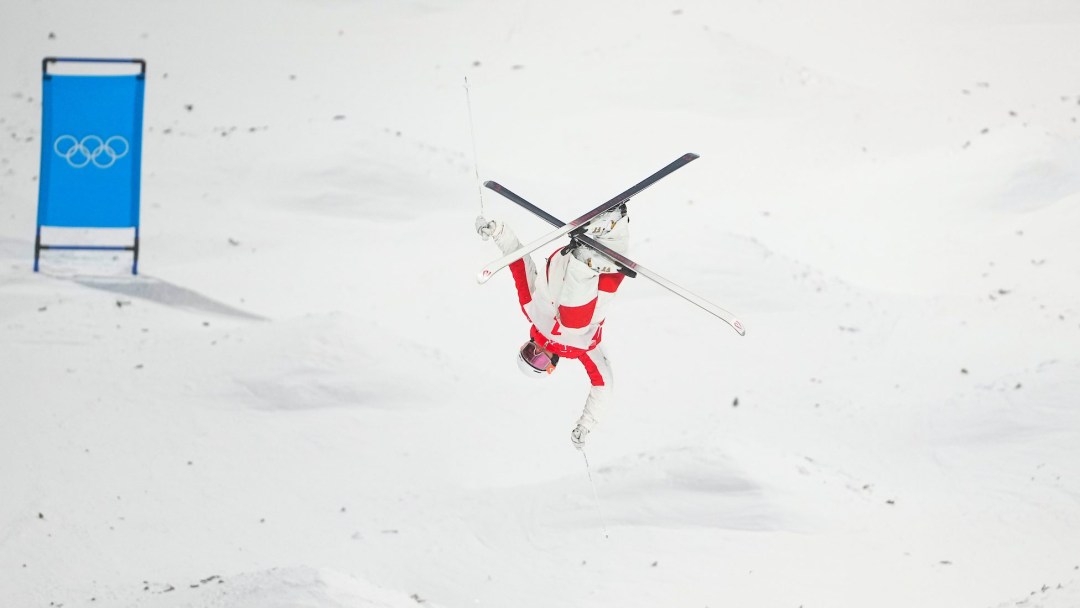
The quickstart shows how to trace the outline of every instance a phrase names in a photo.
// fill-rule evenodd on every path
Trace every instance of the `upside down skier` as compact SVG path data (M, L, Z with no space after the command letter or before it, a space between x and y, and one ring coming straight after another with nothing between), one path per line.
M604 321L616 292L624 278L615 263L577 240L572 240L571 245L557 250L547 257L543 275L539 274L529 254L510 265L521 309L531 324L529 340L518 349L517 363L522 372L533 378L542 378L552 373L561 359L576 359L582 363L591 385L582 413L571 433L572 444L580 450L612 399L614 377L609 360L600 346ZM620 254L626 255L629 243L629 220L625 203L597 217L587 227L587 235ZM475 228L483 240L493 239L504 255L519 249L522 244L505 223L481 217L476 218Z

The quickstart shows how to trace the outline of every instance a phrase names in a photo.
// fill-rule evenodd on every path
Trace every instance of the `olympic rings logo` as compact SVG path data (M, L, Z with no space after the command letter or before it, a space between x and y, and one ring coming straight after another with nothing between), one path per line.
M130 144L123 136L114 136L104 139L96 135L88 135L80 140L71 135L61 135L54 141L54 150L57 155L65 159L70 166L77 169L85 167L92 163L96 167L106 169L114 165L116 161L127 155L130 150Z

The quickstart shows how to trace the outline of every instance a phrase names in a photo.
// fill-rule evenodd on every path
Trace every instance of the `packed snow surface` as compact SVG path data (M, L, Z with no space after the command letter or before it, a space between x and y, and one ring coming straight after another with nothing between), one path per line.
M15 607L251 608L665 606L1076 608L1080 603L1080 6L1072 0L705 1L432 0L428 2L29 0L0 7L0 605ZM592 208L688 151L702 156L632 201L633 259L740 316L746 337L642 278L624 283L604 333L617 375L616 405L588 439L590 474L568 437L588 390L585 374L571 364L541 384L518 375L512 354L528 333L508 273L478 286L473 276L499 252L472 231L478 213L508 221L525 241L551 229L476 182L493 178L564 220ZM143 57L147 62L141 274L133 278L127 253L44 252L41 273L32 273L41 119L41 59L46 56ZM72 239L124 238L76 231Z

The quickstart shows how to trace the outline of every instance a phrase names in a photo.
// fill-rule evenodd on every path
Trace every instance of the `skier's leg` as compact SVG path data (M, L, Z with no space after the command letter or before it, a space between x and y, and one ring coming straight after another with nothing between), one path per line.
M598 294L600 272L570 253L564 255L559 253L552 260L549 284L552 288L552 298L558 310L561 324L568 329L584 329L591 324Z
M595 238L597 241L619 253L625 255L629 254L630 225L629 217L627 216L616 222L613 228L603 235Z
M593 237L596 241L621 254L628 255L630 234L629 227L629 218L621 215L618 220L611 223L611 227L601 235ZM574 249L574 255L581 261L602 273L617 272L618 268L617 264L598 252L583 244Z

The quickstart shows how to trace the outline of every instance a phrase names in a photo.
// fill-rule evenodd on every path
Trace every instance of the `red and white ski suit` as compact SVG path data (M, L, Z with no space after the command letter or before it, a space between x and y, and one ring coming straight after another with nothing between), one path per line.
M543 280L538 280L539 275L530 255L508 266L513 276L521 309L531 323L530 336L538 345L562 358L581 361L592 385L578 424L592 430L612 398L614 378L609 360L600 345L605 317L624 276L618 273L600 273L578 258L597 254L584 248L577 255L556 250L546 259ZM629 239L629 220L618 221L613 230L596 240L620 253L627 254ZM505 223L500 233L493 238L504 254L519 249L521 243Z

